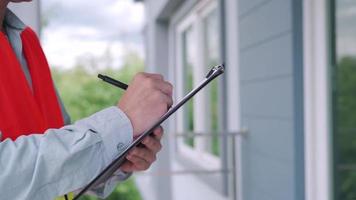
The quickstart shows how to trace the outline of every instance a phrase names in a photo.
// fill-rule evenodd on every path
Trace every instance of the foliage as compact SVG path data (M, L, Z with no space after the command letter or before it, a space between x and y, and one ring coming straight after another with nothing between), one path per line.
M73 121L86 117L104 108L115 105L123 93L122 90L107 84L101 81L97 78L97 73L107 74L112 77L127 83L129 83L134 74L143 69L143 62L134 55L131 55L126 58L126 63L121 70L107 69L101 70L96 73L90 71L81 66L78 66L70 70L62 71L58 69L53 69L52 74L61 97Z
M193 101L188 101L186 110L185 110L187 118L185 123L187 123L186 126L188 132L194 132L194 105ZM187 75L187 80L185 84L185 93L187 93L192 90L194 86L193 77L192 66L188 66L186 70L187 72L186 77ZM193 147L195 146L195 141L194 137L187 136L186 138L185 136L185 143L190 146Z
M351 200L356 199L356 147L356 81L356 58L350 57L343 57L340 61L335 69L336 78L333 92L334 100L334 122L335 166L335 177L336 199Z
M104 108L115 105L123 93L120 89L116 88L101 81L97 78L97 74L90 71L81 66L78 66L70 70L65 70L53 69L52 74L56 85L66 108L71 117L73 122L77 120L88 116ZM135 73L143 70L143 62L136 55L132 54L126 57L125 64L122 69L119 70L109 69L102 70L98 73L106 74L124 82L128 83ZM136 200L141 199L132 179L119 185L113 194L106 199L111 200L118 200L122 199L129 200ZM95 200L98 198L92 197L83 197L84 200Z
M137 190L134 181L131 179L128 180L122 184L119 185L116 189L106 200L137 200L142 199ZM85 196L80 200L97 200L97 198L92 196Z
M210 91L210 109L211 113L210 114L211 126L210 128L212 132L212 138L211 143L212 147L211 152L213 155L219 156L220 154L220 139L221 139L218 132L220 127L218 127L218 120L219 122L218 115L219 115L218 110L219 110L218 105L218 81L216 80L214 80L209 87Z

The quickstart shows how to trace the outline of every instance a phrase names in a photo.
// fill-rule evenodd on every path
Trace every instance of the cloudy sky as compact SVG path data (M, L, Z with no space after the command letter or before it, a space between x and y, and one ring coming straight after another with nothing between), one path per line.
M144 6L140 3L136 3L132 0L76 0L72 1L54 0L46 0L42 2L42 13L46 26L43 30L42 35L42 42L50 63L53 66L65 68L70 68L76 65L78 62L82 64L92 58L106 60L105 58L110 57L110 62L113 67L120 67L123 57L130 52L135 52L143 57L143 34L142 36L144 21Z

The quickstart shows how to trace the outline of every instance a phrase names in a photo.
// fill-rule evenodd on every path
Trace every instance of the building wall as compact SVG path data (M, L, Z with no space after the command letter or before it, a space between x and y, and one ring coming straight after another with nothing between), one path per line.
M224 15L226 24L226 54L227 72L227 93L229 110L226 117L229 122L229 130L237 131L243 127L248 129L248 134L241 139L241 145L235 153L238 157L240 169L236 171L239 186L235 189L240 190L237 195L243 200L304 200L304 183L303 90L303 51L302 8L301 1L287 0L232 0L224 0L226 5L237 5L237 15L232 8L227 7ZM182 7L194 5L193 1L185 1L179 9L174 7L179 4L180 0L147 0L145 2L147 10L147 25L146 32L147 46L148 70L175 76L171 68L175 64L166 59L170 57L174 60L175 52L168 52L173 49L170 45L176 45L167 34L175 35L168 32L170 26L174 25L178 19L171 16L180 16L180 12L190 10ZM165 162L173 162L167 151L158 161L162 167ZM167 184L174 179L161 179L158 185ZM237 33L231 30L231 23L237 23ZM238 35L238 41L235 40L235 35ZM237 52L232 50L236 46ZM167 145L174 146L171 142Z
M41 23L40 20L40 1L38 0L35 1L27 3L20 3L14 4L16 3L10 3L9 8L21 18L27 25L31 27L39 34L40 32Z
M248 135L242 142L242 191L244 200L286 200L299 200L304 199L303 189L304 185L303 158L303 129L302 106L303 86L301 57L302 49L298 44L303 42L300 38L302 34L300 27L302 15L297 15L301 8L295 0L239 0L239 30L240 68L241 124L249 129Z
M144 0L146 12L145 42L146 48L146 54L145 71L153 73L162 73L167 80L168 74L169 68L167 68L168 64L168 24L160 22L159 23L158 16L160 12L169 0L149 0L145 1ZM171 178L168 176L148 176L145 178L137 177L137 184L144 199L148 200L153 199L159 200L172 199L171 184ZM162 143L165 148L163 148L159 155L159 159L153 165L148 173L157 174L164 172L168 172L171 170L170 151L170 147L172 146L169 141L169 137L164 137ZM170 132L166 122L164 126L165 132Z
M152 5L152 7L150 7L149 12L150 12L150 16L151 16L155 19L157 19L158 15L160 14L162 10L165 6L169 0L155 0L153 5L153 3L152 0L148 0L146 3L145 1L146 5Z

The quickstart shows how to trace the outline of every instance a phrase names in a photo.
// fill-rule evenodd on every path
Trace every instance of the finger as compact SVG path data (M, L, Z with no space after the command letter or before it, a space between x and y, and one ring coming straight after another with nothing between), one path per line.
M152 163L156 160L156 156L154 152L148 148L142 148L139 147L135 148L132 152L131 151L129 155L138 157L145 160L146 161L150 163Z
M160 104L162 107L162 109L169 110L167 109L173 105L173 101L172 96L170 96L157 89L152 93L147 95L148 98L152 99L156 102Z
M138 169L136 165L130 161L127 160L120 168L120 170L124 172L129 173L141 170L139 169Z
M172 96L173 92L173 85L170 83L166 81L162 80L156 80L154 84L154 87L159 90L165 94L169 96Z
M133 163L135 169L140 170L147 170L149 168L150 164L150 163L143 159L139 157L133 155L129 155L128 157L127 155L127 159L131 162Z
M168 95L165 94L163 97L162 101L163 99L164 103L168 104L167 105L167 111L173 104L173 100L172 96Z
M159 86L161 86L161 90L165 93L170 96L172 96L173 92L173 86L170 82L166 81L163 81L162 85Z
M161 140L163 136L164 132L164 130L161 126L157 128L153 131L153 137L157 139L157 140Z
M135 170L134 165L131 161L127 160L121 167L120 170L127 173L133 172Z
M159 152L161 150L162 146L160 142L160 141L155 138L150 136L151 137L146 137L142 142L147 148L155 154Z
M149 73L145 73L146 76L152 78L156 79L157 80L164 80L164 79L163 75L159 74Z

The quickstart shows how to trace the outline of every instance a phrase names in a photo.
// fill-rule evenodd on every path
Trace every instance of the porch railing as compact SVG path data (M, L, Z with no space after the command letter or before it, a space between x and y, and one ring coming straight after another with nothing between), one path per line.
M237 200L238 176L238 171L240 167L239 157L240 149L239 151L240 146L237 144L240 137L244 137L248 132L247 130L243 130L239 132L227 132L211 133L203 132L205 133L193 132L178 133L172 134L166 134L172 137L179 138L207 138L218 137L221 139L220 152L219 158L221 159L221 168L217 169L193 169L175 170L171 170L156 172L147 172L139 175L160 176L166 176L189 175L189 174L196 175L205 175L222 174L223 184L222 188L224 188L223 194L233 200Z

